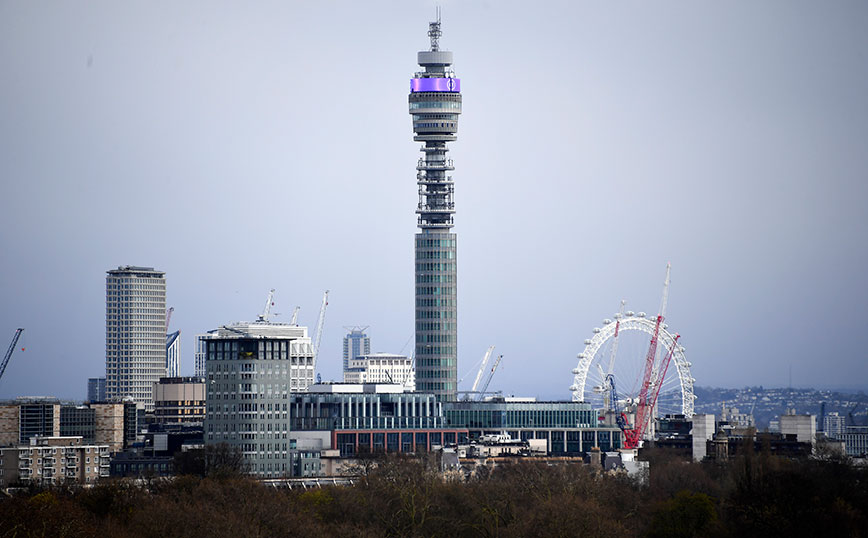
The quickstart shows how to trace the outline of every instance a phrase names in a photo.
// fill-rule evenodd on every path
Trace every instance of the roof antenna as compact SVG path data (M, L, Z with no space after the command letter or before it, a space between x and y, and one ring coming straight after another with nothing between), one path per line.
M439 51L439 39L442 34L440 27L441 25L440 8L439 5L436 9L437 17L437 21L429 23L429 28L428 35L431 41L431 51Z

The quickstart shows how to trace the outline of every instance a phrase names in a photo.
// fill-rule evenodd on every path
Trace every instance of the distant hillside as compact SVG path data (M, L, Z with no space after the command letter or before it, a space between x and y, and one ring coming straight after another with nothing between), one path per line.
M769 420L786 413L787 409L795 409L795 413L820 415L821 403L825 403L825 414L836 412L846 417L851 410L856 424L868 424L868 396L863 392L849 393L826 390L783 388L765 388L760 386L735 389L704 387L695 387L696 396L695 409L696 413L713 413L720 416L722 405L736 407L743 413L753 412L758 428L762 429L768 427Z

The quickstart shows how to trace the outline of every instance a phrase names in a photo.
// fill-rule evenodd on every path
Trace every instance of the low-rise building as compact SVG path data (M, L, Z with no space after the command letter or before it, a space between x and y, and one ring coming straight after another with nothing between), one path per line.
M12 447L0 448L0 487L6 487L12 484L28 484L53 485L69 482L82 484L95 483L99 478L109 476L110 454L108 445L100 445L84 444L81 436L66 437L60 436L43 437L35 436L30 439L29 444Z
M394 383L406 386L410 391L415 390L415 378L412 360L407 356L385 353L365 354L349 360L348 365L344 372L344 383Z
M520 440L541 439L546 441L547 452L552 455L576 455L588 453L593 446L605 451L614 451L622 447L622 433L619 427L599 415L588 402L554 401L546 402L499 399L482 401L456 401L443 403L447 426L459 429L467 429L471 439L478 439L483 436L506 432L511 438Z
M107 402L78 405L71 403L63 403L55 398L22 398L0 405L0 446L16 446L29 443L32 437L80 436L85 444L108 445L111 452L118 452L136 441L137 427L142 420L143 407L132 402Z

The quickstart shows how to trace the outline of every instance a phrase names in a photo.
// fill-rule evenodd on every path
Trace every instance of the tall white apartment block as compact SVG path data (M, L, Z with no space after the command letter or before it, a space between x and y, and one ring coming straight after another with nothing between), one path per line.
M166 288L165 273L150 267L123 266L107 271L106 282L106 399L111 400L120 400L130 396L136 403L144 404L146 410L153 411L153 384L166 374L167 359L166 346Z

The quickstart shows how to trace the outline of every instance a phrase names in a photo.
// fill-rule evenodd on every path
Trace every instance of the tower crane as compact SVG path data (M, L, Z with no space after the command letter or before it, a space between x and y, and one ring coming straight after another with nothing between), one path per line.
M12 355L14 351L20 336L24 329L20 328L16 329L16 330L12 340L0 366L0 378L2 378L3 374Z
M329 290L326 290L324 293L315 333L313 354L314 353L313 363L315 368L321 341L326 309L328 302L328 298Z
M273 305L273 296L275 291L276 290L272 288L269 292L262 314L259 315L257 321L260 322L268 322L271 309Z
M613 340L610 357L608 368L606 375L613 375L614 364L618 346L618 339L620 324L620 320L624 317L625 311L626 300L622 300L619 312L616 316L615 331L614 330Z
M297 325L298 314L300 309L300 306L296 306L291 317L290 324L291 325Z
M484 395L487 390L492 378L502 359L503 355L502 354L497 357L487 377L482 389L479 394L477 400L482 400Z
M470 391L472 394L476 391L486 366L495 347L496 346L492 345L487 350L482 360L482 362Z

